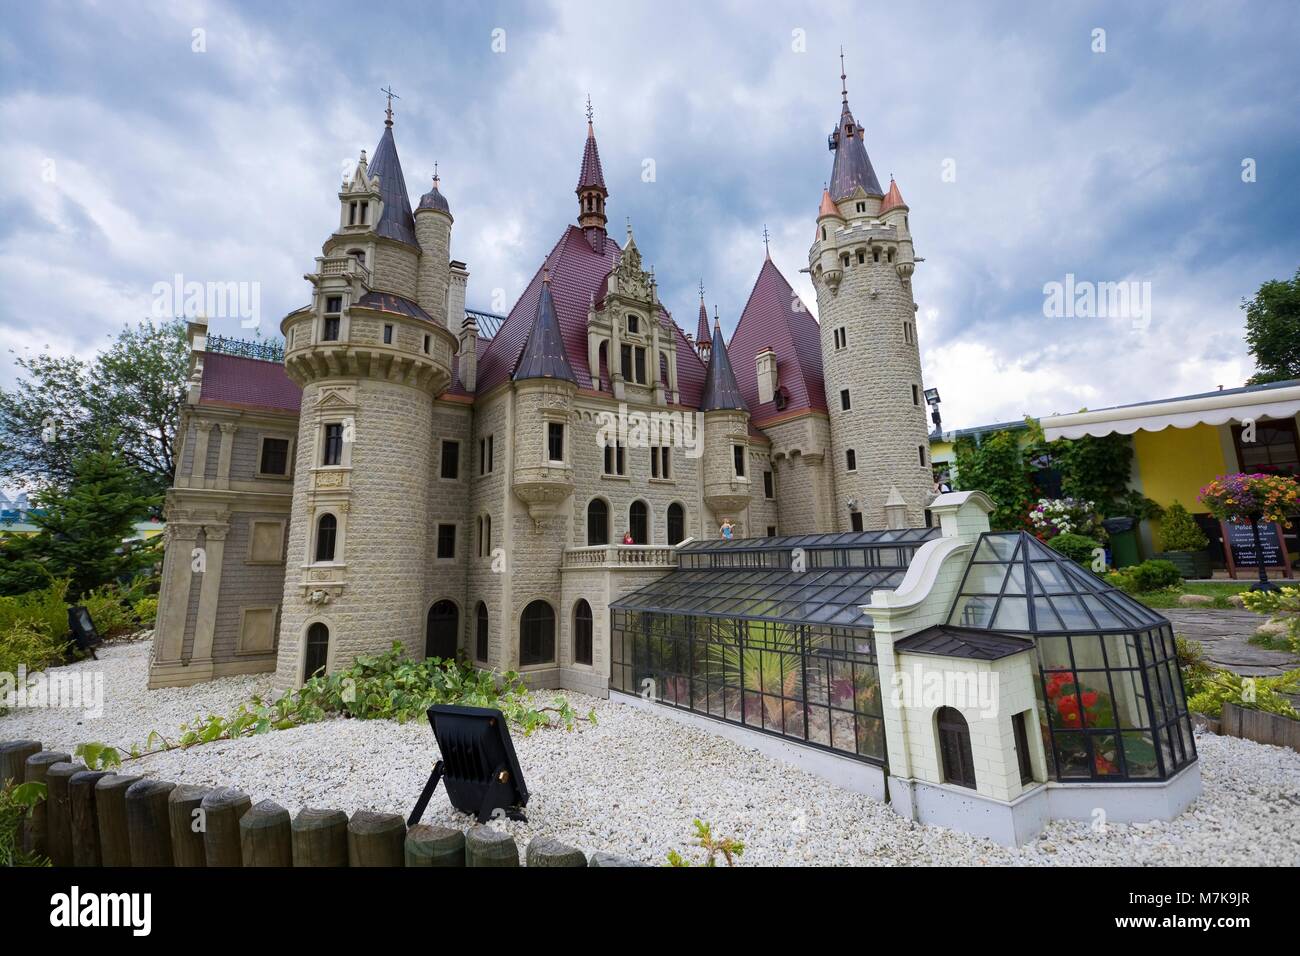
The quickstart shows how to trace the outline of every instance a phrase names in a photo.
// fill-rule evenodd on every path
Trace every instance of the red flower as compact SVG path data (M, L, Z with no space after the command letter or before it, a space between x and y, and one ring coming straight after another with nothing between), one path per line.
M1097 692L1086 691L1081 694L1082 703L1085 707L1090 709L1096 705L1098 697Z

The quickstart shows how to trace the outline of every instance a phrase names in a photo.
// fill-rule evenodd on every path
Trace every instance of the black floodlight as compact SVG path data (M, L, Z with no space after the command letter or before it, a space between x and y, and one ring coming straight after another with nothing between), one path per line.
M95 656L94 647L102 644L102 640L86 607L81 605L68 607L68 624L76 646L82 652Z
M427 712L442 758L438 760L407 822L410 827L419 822L439 781L443 781L451 803L458 811L475 815L480 824L486 823L499 808L510 818L526 822L523 809L529 798L506 721L501 711L494 709L452 705L433 705Z

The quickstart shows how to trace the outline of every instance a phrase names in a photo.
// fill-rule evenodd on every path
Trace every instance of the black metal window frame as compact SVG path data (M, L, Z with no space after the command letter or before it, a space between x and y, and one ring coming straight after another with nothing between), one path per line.
M335 560L337 533L337 517L331 513L325 513L318 519L316 529L316 544L314 553L316 562L330 562Z
M564 424L557 422L547 422L547 445L548 461L561 462L565 461L564 438Z
M589 665L593 664L594 634L594 619L590 604L584 599L580 599L575 605L573 615L573 652L575 664Z
M323 672L327 669L330 634L327 625L318 621L310 625L307 632L304 651L304 666L303 675L304 681Z
M456 555L456 536L457 526L453 523L439 523L437 527L436 550L436 557L441 560L455 559Z
M610 511L608 503L602 498L592 498L587 507L587 546L595 546L608 545L610 541Z
M342 423L326 423L323 430L323 444L322 465L329 466L341 465L343 449L343 435L344 427Z
M643 545L649 544L650 524L650 510L648 504L640 498L632 502L629 507L629 519L628 530L632 537L634 544Z
M441 443L440 477L449 480L459 480L459 459L460 441L445 439Z
M259 474L283 476L288 474L288 455L290 442L289 438L263 437L259 467Z
M870 629L781 622L763 619L616 610L611 611L611 689L651 698L660 703L878 766L886 764L885 728L875 644Z
M981 536L950 611L949 624L1033 637L1038 653L1036 693L1050 777L1063 782L1157 782L1169 779L1198 758L1170 623L1085 569L1021 532L989 532ZM1135 718L1122 718L1120 705L1126 701ZM1003 605L1015 609L1003 617Z
M685 509L679 502L671 502L667 508L666 515L667 544L675 546L685 539Z
M519 629L519 666L527 666L551 664L555 663L555 629L556 619L554 609L547 601L539 599L529 603L521 614Z

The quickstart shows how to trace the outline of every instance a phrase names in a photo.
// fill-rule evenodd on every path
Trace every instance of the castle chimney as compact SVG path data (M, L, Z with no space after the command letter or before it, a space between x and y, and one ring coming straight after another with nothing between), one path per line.
M762 349L756 356L756 365L759 403L771 403L774 399L778 383L777 368L777 359L774 350L769 346Z

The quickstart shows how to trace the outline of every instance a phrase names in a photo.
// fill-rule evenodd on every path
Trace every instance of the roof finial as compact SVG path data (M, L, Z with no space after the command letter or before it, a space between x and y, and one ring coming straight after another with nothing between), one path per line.
M594 113L590 94L587 95L586 112L589 125L590 127L592 125Z
M702 301L703 301L705 292L702 278L701 276L699 283L699 294Z
M438 161L435 161L435 168L433 176L433 184L435 189L439 186L440 180L438 169Z
M765 257L770 259L769 240L770 239L766 224L764 224L763 231L763 237L765 249Z
M715 327L720 327L720 321L717 304L715 303L714 313L714 317Z
M549 270L549 259L545 259L542 268L542 278L543 284L549 286L550 279Z
M841 64L842 95L843 103L847 105L847 91L845 63L843 47L841 46L840 54Z
M381 88L380 92L387 95L386 122L385 123L386 127L393 127L393 117L392 100L400 97L391 90L391 85L387 88Z

